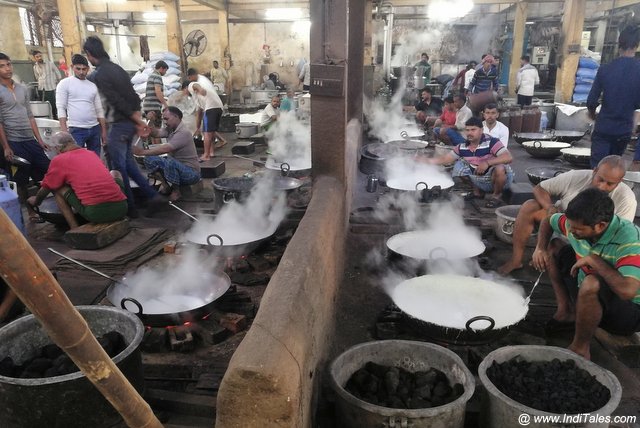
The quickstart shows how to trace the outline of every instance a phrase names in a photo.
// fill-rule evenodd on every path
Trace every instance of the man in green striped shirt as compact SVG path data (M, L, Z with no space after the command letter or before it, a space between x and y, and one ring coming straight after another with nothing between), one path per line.
M549 271L559 309L554 316L557 323L567 323L575 320L575 334L569 349L586 358L590 359L590 342L598 326L614 334L629 335L640 330L640 229L629 221L614 215L614 203L606 193L593 187L580 192L569 204L565 214L554 214L541 223L532 263L536 269ZM549 245L554 231L566 236L575 254L575 259L560 260L558 268L552 260L553 252ZM569 275L562 275L563 266ZM553 281L554 277L562 280Z

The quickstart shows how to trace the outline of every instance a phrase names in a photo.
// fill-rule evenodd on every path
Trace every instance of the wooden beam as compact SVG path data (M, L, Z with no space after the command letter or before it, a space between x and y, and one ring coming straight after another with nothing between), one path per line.
M79 0L57 0L58 11L60 18L62 33L64 57L69 68L71 68L73 54L78 54L82 52L82 44L84 39L86 26L84 16L81 10Z
M598 2L595 11L600 12L608 11L614 9L640 4L640 0L603 0L605 1Z
M165 10L167 14L166 22L167 40L167 46L169 51L179 56L182 75L186 77L186 72L188 65L186 57L184 53L183 45L182 28L180 22L180 0L164 0L165 6Z
M516 95L516 85L517 73L520 67L520 57L522 56L523 52L525 29L525 25L527 17L527 12L528 6L526 2L522 1L515 4L515 11L513 31L513 39L511 55L511 60L509 72L509 93L512 97Z
M231 66L231 55L229 41L228 13L222 10L218 12L218 25L219 47L222 58L219 62L219 66L227 71ZM225 81L225 92L229 93L230 78Z
M580 46L584 22L584 17L586 6L586 0L566 0L562 18L562 27L560 57L557 61L559 65L557 72L555 96L555 101L564 103L571 102L573 92L575 84L575 74L577 69L580 52Z
M225 11L224 10L226 9L224 4L222 1L216 0L193 0L194 2L212 9Z

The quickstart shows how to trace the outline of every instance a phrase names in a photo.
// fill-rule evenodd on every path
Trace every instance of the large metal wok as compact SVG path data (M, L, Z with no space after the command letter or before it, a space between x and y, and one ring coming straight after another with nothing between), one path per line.
M573 147L573 148L562 149L561 151L563 159L568 162L572 165L579 168L587 169L591 167L590 161L591 153L591 148L577 148Z
M454 275L424 275L404 281L396 286L391 294L394 303L403 311L414 328L423 335L442 341L455 344L484 344L500 338L525 317L528 310L523 291L512 286L477 278Z
M448 194L454 186L454 182L448 175L435 173L426 174L420 173L408 173L407 175L391 178L386 181L386 186L394 191L405 192L413 192L421 202L429 202Z
M485 246L479 236L472 236L470 232L456 229L452 230L444 229L439 230L423 230L402 232L393 236L387 240L386 244L390 257L398 256L422 261L427 260L436 260L440 259L457 260L471 258L482 254L485 250Z
M129 283L125 276L121 280L117 280L96 269L49 248L49 251L99 275L111 281L106 292L106 296L111 303L136 314L146 326L160 326L175 325L200 319L214 310L214 302L228 291L231 284L230 278L222 271L214 273L203 271L202 276L195 287L190 284L156 284L152 287L142 287L143 284ZM98 297L102 297L104 290Z
M275 222L266 221L265 224L260 226L256 225L243 224L242 219L237 219L237 223L216 226L216 223L210 224L206 222L195 222L190 230L185 235L185 239L189 242L196 245L201 246L221 256L236 256L249 254L272 237L275 233L279 224Z
M244 201L258 181L252 177L246 177L230 177L213 179L212 182L214 190L214 208L217 213L224 205L234 200ZM272 180L273 188L278 191L289 191L297 189L303 185L302 181L296 178L274 174L274 177L265 177L265 179Z
M522 145L528 154L535 158L550 159L555 158L561 155L561 149L571 148L571 144L557 141L542 141L536 140L534 141L525 141Z
M585 136L586 132L578 131L550 130L549 132L541 133L514 133L513 138L517 143L522 144L526 141L558 141L572 144L580 140Z
M530 167L525 170L530 182L534 185L536 185L543 181L557 176L563 173L570 171L570 169L562 167L548 166L539 166L537 167Z
M276 159L268 155L265 165L266 168L272 170L281 172L283 176L289 176L298 178L310 176L312 167L310 159L294 159L288 160Z

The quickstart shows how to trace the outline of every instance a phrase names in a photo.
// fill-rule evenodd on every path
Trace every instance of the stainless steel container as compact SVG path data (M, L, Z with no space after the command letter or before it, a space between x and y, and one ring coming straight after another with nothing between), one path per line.
M367 184L366 188L367 192L371 193L375 193L377 191L378 183L378 178L374 175L372 174L368 176L367 180Z

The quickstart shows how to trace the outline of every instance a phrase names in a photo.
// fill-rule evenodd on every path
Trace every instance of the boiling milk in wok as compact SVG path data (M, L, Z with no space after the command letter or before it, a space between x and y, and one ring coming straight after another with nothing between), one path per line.
M495 329L505 328L519 322L526 315L528 308L525 303L522 291L516 287L497 283L477 278L454 275L426 275L407 280L397 285L391 294L394 303L405 313L417 319L445 327L460 329L465 329L466 322L471 318L482 315L489 316L495 320ZM488 321L479 321L472 324L472 328L481 329L488 327Z
M441 229L433 230L412 231L400 233L393 236L387 241L388 248L398 254L416 259L423 260L443 258L452 260L456 260L474 257L484 252L485 246L478 233L474 233L468 230L452 229L447 230Z
M256 223L247 221L240 218L231 218L227 217L224 222L216 222L212 224L205 222L196 222L185 236L188 241L205 245L207 244L207 237L212 234L218 234L223 240L223 245L241 245L250 243L267 237L276 232L279 222L272 222L267 219L263 222ZM213 237L210 242L214 245L219 245L219 241Z

